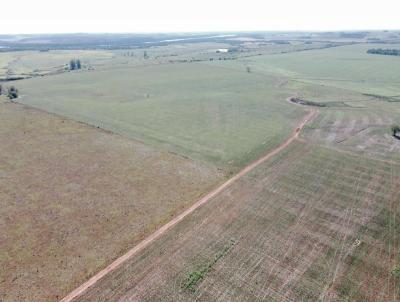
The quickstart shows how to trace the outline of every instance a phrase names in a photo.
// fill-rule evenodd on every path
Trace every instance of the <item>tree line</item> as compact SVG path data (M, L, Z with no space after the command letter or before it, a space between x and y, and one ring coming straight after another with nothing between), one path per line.
M367 53L372 54L391 55L392 56L400 56L400 49L383 49L380 48L376 49L369 49L367 52Z
M18 98L18 89L17 89L13 86L7 87L7 89L3 88L2 84L1 86L0 84L0 95L6 95L10 100L13 99Z

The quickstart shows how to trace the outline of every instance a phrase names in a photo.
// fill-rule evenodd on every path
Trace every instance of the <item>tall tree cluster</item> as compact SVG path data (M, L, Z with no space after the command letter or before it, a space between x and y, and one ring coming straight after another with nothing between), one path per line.
M72 70L76 70L81 69L81 61L78 59L71 59L69 65L69 69Z
M372 54L391 55L394 56L400 56L400 49L383 49L380 48L376 49L369 49L367 52L367 53Z

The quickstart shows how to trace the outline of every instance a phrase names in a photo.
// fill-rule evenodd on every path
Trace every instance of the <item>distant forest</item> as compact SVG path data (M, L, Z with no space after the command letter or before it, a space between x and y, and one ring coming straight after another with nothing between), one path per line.
M400 56L400 49L384 49L378 48L380 49L369 49L367 52L367 53L372 54L389 55L394 56Z
M315 42L327 42L338 43L338 38L341 43L367 42L372 43L400 43L400 30L386 31L375 31L318 32L270 32L266 31L246 32L242 31L236 32L214 32L192 33L91 33L47 34L29 34L7 35L0 34L0 52L6 52L26 50L35 50L40 51L80 49L130 49L145 48L170 45L172 44L213 43L222 43L231 45L233 47L243 44L243 38L249 39L263 43L287 44L293 41L308 44Z

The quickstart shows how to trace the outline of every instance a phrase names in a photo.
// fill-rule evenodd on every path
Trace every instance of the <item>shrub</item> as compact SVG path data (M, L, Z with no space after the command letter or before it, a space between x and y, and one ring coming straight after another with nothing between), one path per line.
M18 98L18 90L13 86L9 87L8 90L7 95L9 99L13 99Z
M193 288L198 282L204 278L205 271L195 271L191 273L190 274L188 278L186 283L185 284L185 288L189 289L193 289Z
M400 277L400 267L396 267L391 271L393 272L391 272L394 277Z
M395 136L399 136L397 135L400 131L400 126L398 125L392 125L391 127L392 135Z

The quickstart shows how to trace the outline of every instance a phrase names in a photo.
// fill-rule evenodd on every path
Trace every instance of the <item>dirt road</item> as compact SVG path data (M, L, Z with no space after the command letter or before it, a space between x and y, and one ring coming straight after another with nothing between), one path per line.
M113 271L126 261L145 248L179 222L198 208L220 193L236 181L264 162L284 149L292 143L298 137L301 130L305 125L306 123L315 118L318 112L315 108L310 108L307 115L295 129L286 141L257 160L247 166L234 176L199 200L189 208L149 236L142 241L122 256L116 260L104 269L99 272L69 294L59 302L70 302L82 294L90 287L107 274Z

